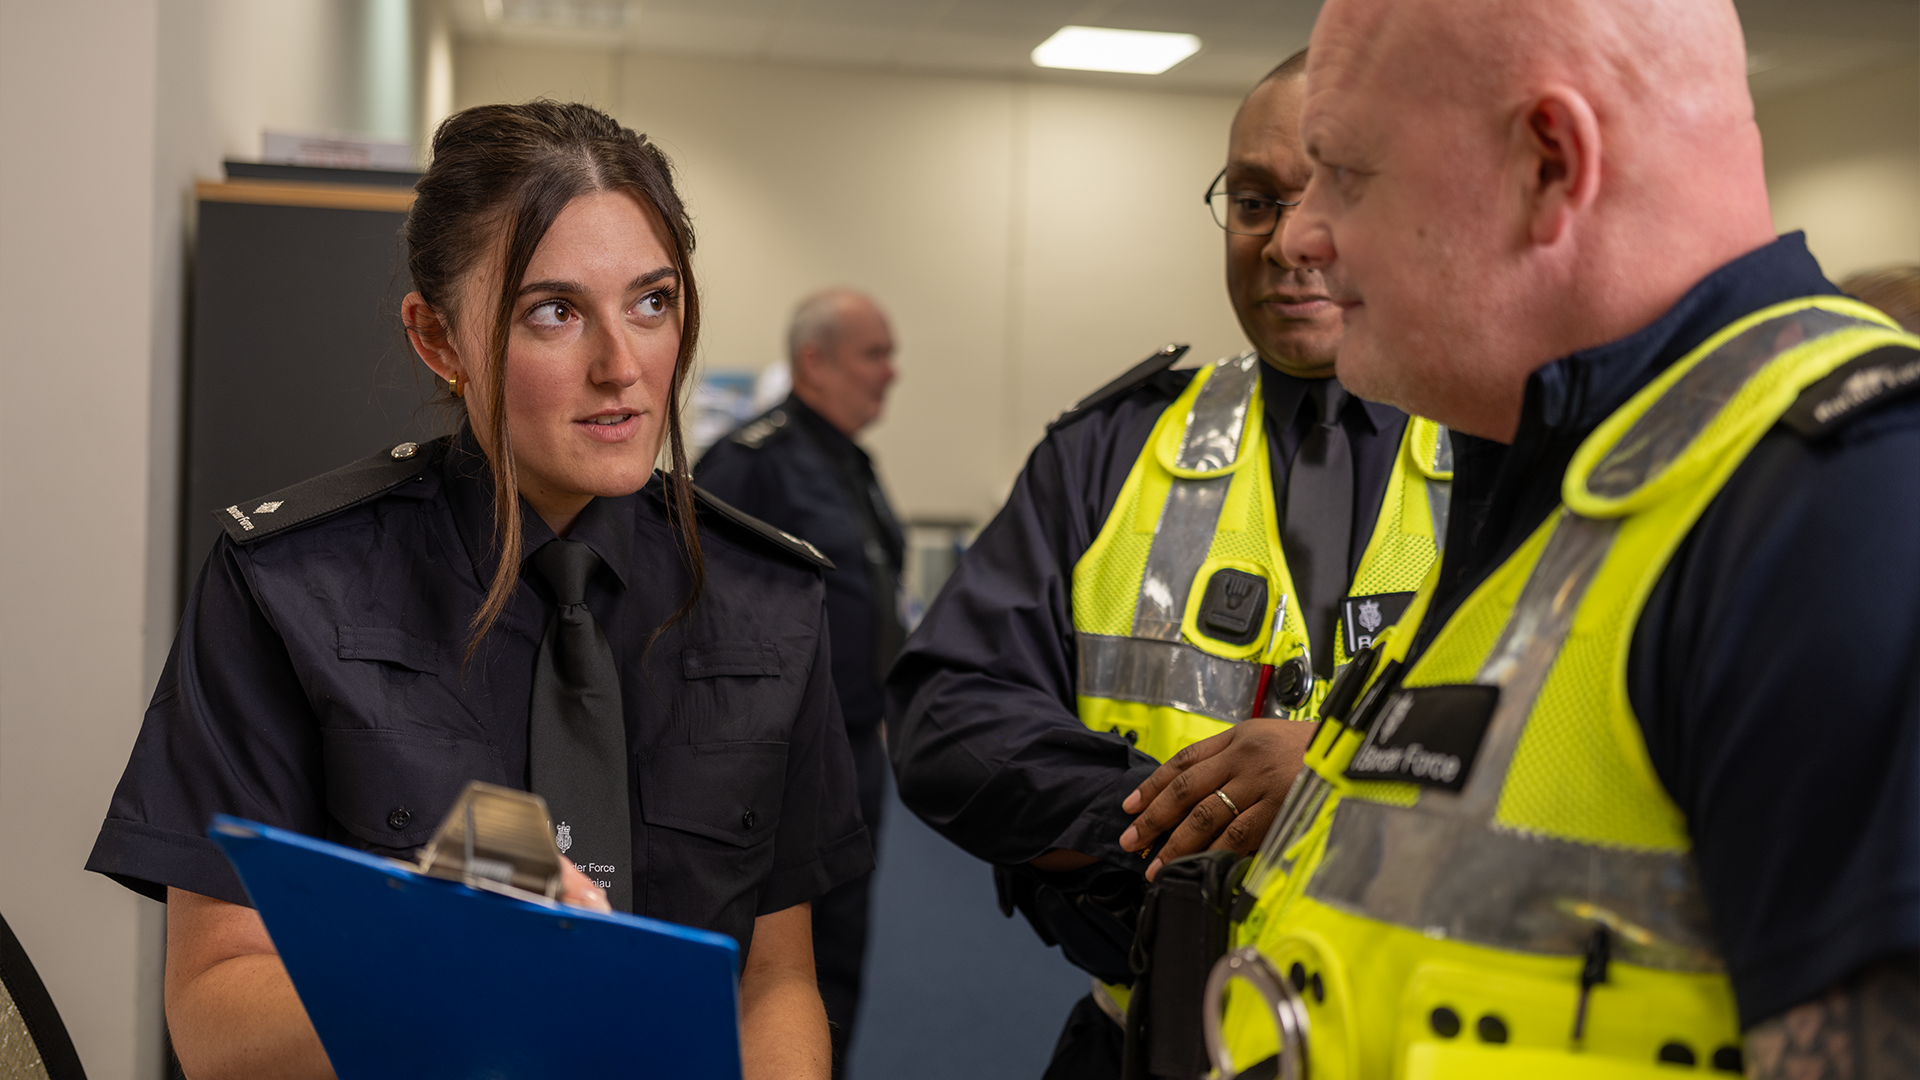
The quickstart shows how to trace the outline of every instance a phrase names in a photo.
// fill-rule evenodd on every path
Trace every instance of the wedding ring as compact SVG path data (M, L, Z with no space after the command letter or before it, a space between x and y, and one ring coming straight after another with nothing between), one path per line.
M1236 817L1241 812L1239 807L1229 798L1223 790L1216 790L1215 795L1224 803L1228 806Z

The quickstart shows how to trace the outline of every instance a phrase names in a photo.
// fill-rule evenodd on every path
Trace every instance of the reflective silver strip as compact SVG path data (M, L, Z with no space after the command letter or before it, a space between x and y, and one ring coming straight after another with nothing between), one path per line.
M1250 351L1237 357L1218 362L1210 378L1200 390L1188 415L1181 445L1174 462L1180 468L1200 472L1211 472L1228 467L1236 461L1253 391L1259 380L1259 361L1257 353Z
M1144 567L1133 627L1133 636L1172 642L1180 641L1185 607L1194 577L1207 557L1227 493L1233 479L1231 475L1199 480L1174 480L1156 526L1154 537Z
M1078 692L1084 696L1170 707L1234 724L1248 717L1258 683L1260 664L1222 659L1183 643L1082 633L1078 634Z
M1668 971L1713 972L1722 970L1694 864L1688 854L1626 850L1531 836L1492 825L1518 743L1584 598L1619 534L1620 519L1584 519L1563 507L1550 537L1476 682L1502 688L1499 701L1465 788L1458 795L1425 787L1413 809L1348 798L1336 806L1323 857L1305 891L1315 899L1372 919L1430 934L1535 954L1580 955L1596 923L1617 930L1616 954L1627 962ZM1673 464L1753 376L1785 351L1844 329L1878 324L1817 309L1803 309L1751 327L1693 366L1637 420L1587 479L1588 490L1604 498L1623 498Z
M1423 787L1420 800L1421 810L1488 823L1492 822L1515 749L1539 695L1570 630L1573 618L1612 546L1619 527L1619 519L1595 520L1581 518L1564 508L1499 637L1475 679L1476 683L1501 687L1499 699L1466 784L1459 794Z
M1596 496L1618 499L1630 493L1670 465L1715 418L1750 379L1780 354L1817 339L1853 328L1886 329L1882 324L1818 308L1806 308L1762 322L1735 336L1689 370L1631 426L1586 480L1587 489Z
M1685 972L1721 972L1706 902L1689 856L1610 849L1488 828L1482 823L1351 798L1336 806L1324 857L1308 885L1307 895L1324 904L1437 937L1539 955L1581 956L1598 922L1615 931L1614 959L1649 968Z
M1450 508L1451 481L1427 478L1426 486L1436 552L1444 553ZM1454 462L1449 430L1443 425L1439 427L1434 471L1452 473Z
M1185 606L1196 574L1206 559L1233 476L1174 480L1160 514L1145 565L1135 612L1133 636L1177 643L1181 638ZM1251 352L1219 362L1198 394L1186 420L1185 432L1174 462L1182 468L1205 472L1225 468L1235 463L1247 414L1259 380L1258 355Z

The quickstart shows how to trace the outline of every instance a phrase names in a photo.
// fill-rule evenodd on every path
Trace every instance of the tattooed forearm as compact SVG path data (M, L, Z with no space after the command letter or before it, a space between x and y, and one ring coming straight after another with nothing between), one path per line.
M1911 956L1873 966L1821 996L1754 1027L1746 1035L1748 1076L1761 1080L1885 1080L1920 1076L1920 957Z

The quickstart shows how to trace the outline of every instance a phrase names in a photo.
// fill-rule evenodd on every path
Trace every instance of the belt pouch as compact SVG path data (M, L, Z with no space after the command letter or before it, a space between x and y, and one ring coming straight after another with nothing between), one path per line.
M1213 963L1227 950L1231 894L1251 861L1231 851L1209 851L1186 856L1165 864L1149 887L1129 959L1136 977L1128 1006L1122 1080L1198 1080L1209 1072L1202 1030L1202 996Z

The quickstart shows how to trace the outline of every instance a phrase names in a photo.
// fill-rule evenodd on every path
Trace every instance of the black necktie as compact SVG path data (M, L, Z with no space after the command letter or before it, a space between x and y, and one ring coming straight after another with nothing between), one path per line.
M1302 440L1289 467L1283 547L1309 637L1316 674L1323 678L1330 676L1334 654L1334 634L1338 607L1347 587L1347 570L1353 511L1353 460L1348 437L1338 418L1348 395L1335 379L1327 378L1309 383L1308 396L1316 411L1316 420Z
M607 893L615 910L632 912L632 850L629 811L627 744L618 671L610 645L584 602L588 580L603 562L587 544L555 539L542 546L529 561L554 591L558 607L547 626L535 663L530 712L529 765L532 790L547 800L560 849Z

